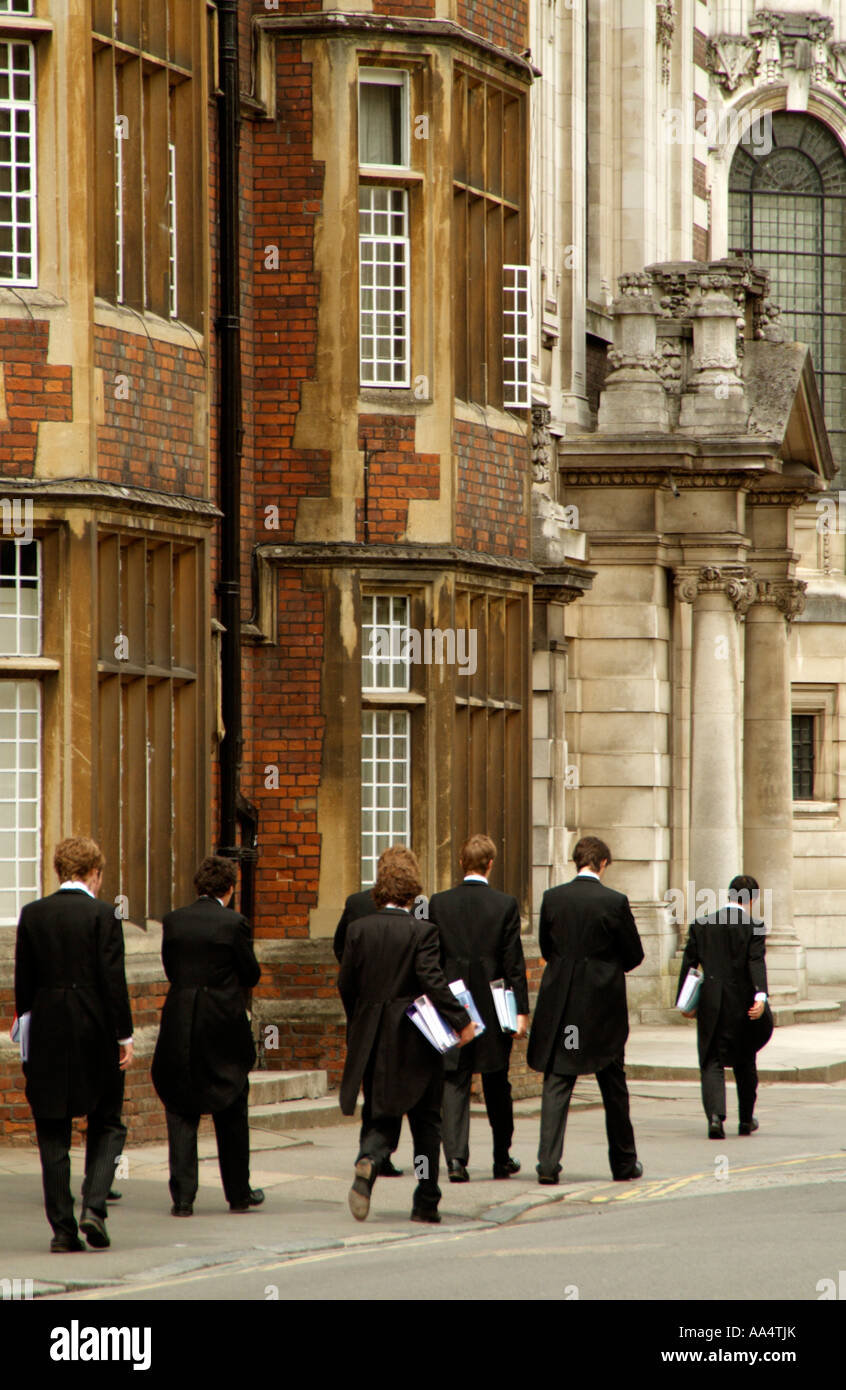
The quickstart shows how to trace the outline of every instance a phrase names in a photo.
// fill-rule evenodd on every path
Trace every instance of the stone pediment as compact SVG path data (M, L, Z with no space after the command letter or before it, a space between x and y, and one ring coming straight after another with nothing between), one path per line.
M827 483L837 471L832 455L809 348L803 343L747 342L743 366L743 380L750 412L748 426L749 432L779 442L779 455L784 463L801 464Z

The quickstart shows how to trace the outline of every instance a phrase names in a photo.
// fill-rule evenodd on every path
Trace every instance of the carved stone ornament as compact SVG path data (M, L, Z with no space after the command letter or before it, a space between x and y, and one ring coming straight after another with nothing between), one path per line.
M533 479L536 484L548 483L550 479L553 454L553 441L549 427L551 419L551 409L544 405L532 405L532 434L531 439Z
M780 82L783 77L781 40L785 16L772 12L763 11L756 15L754 22L750 26L750 30L758 39L758 65L757 74L760 81L769 84Z
M707 48L706 66L720 86L727 93L733 93L743 80L753 74L758 53L758 46L753 39L740 35L721 34L709 41Z
M661 48L662 66L662 81L668 84L671 74L671 65L672 47L676 24L676 14L674 0L657 0L656 9L656 39Z
M674 577L675 592L681 602L693 603L698 595L704 593L723 593L732 603L738 613L744 612L754 599L755 583L749 577L748 568L744 566L727 565L723 566L704 566L695 570L680 568L676 570Z
M607 350L607 361L612 372L623 370L640 369L650 372L660 372L663 362L662 357L656 353L645 354L629 353L612 347Z
M755 339L777 343L782 343L786 341L788 336L787 329L781 318L781 307L769 298L755 300L753 312Z
M654 282L651 274L644 271L624 273L618 277L618 289L621 297L634 297L651 298L654 291Z
M755 591L751 603L773 605L783 614L788 624L804 611L807 582L798 580L774 581L758 579L753 586Z

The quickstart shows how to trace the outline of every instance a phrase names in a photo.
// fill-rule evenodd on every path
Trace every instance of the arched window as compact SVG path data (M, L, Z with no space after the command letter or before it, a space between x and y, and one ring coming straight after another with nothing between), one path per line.
M846 469L846 196L846 157L836 136L820 121L809 115L778 112L772 115L772 150L759 156L752 145L738 147L732 162L729 187L729 250L747 255L770 273L772 298L780 305L791 336L811 347L834 457L841 469Z

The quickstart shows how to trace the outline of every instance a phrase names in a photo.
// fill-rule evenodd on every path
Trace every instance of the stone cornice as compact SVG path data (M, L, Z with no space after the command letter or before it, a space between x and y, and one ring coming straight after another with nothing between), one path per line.
M47 503L59 502L65 505L115 510L123 509L168 514L210 524L223 514L212 500L167 493L139 486L127 486L90 478L32 479L4 476L0 470L0 491L5 498L31 498L34 503Z
M413 566L420 568L482 570L535 581L543 576L543 570L529 559L521 560L509 555L493 556L477 553L453 546L423 543L399 544L363 544L351 542L296 542L287 544L263 543L256 547L256 555L265 562L278 565L304 565L330 568L347 567L351 568Z
M376 38L409 38L431 43L439 41L470 52L475 56L505 67L524 83L531 83L541 71L525 58L500 47L451 20L410 18L393 15L388 16L371 13L358 14L338 11L325 11L290 16L272 13L253 17L254 28L266 33L289 37L342 37L346 35L367 35Z

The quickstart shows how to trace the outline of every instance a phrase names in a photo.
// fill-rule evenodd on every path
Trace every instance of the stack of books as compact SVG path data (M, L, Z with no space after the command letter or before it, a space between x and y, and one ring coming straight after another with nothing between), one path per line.
M448 1051L459 1043L459 1036L451 1026L445 1022L428 996L424 994L417 998L406 1011L407 1015L431 1045L441 1054ZM475 1038L484 1031L485 1027L471 994L461 979L450 983L450 989L469 1014L476 1025Z
M498 1020L503 1033L516 1033L517 1027L517 1010L515 992L506 986L504 979L491 981L490 986Z

